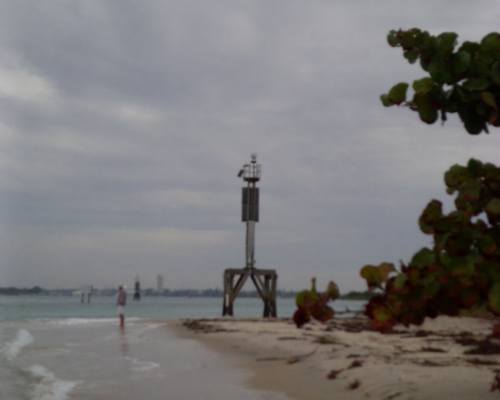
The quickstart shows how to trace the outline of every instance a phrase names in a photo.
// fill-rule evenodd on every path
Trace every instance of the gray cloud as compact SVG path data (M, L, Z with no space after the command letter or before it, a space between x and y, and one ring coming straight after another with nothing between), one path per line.
M130 280L139 272L146 286L153 285L156 273L163 273L168 287L220 286L222 269L243 264L243 226L239 221L240 184L234 174L255 150L263 163L262 219L257 228L257 264L278 268L282 288L301 288L313 274L323 282L335 278L344 290L364 288L357 271L363 264L406 259L429 240L419 233L415 219L431 197L445 198L441 176L448 166L474 157L495 161L499 135L469 137L454 118L445 126L424 126L410 111L382 108L377 97L393 83L421 76L417 67L406 64L399 51L388 47L384 40L389 29L418 26L435 32L458 31L461 39L477 40L497 27L498 4L493 0L422 2L279 1L153 1L139 4L132 1L58 1L49 2L7 1L0 4L0 218L0 285L76 286L91 283L100 287Z

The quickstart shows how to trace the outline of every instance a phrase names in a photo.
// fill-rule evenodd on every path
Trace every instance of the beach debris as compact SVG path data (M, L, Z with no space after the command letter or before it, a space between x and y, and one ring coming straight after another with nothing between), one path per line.
M354 317L356 318L351 318L347 320L333 320L329 321L328 326L325 330L327 331L336 330L341 330L347 332L354 333L358 333L363 331L372 330L369 320L365 317Z
M440 362L426 359L424 360L413 360L414 363L418 365L432 367L438 367L449 366L453 365L452 362Z
M447 351L440 348L428 347L423 347L419 350L422 352L426 352L441 353L446 353Z
M333 380L337 378L340 373L346 370L360 367L363 365L363 361L359 360L353 360L351 364L346 368L338 369L333 369L328 373L327 378L328 379ZM358 380L356 380L349 385L349 388L351 388L351 385L356 384L354 383L358 382L357 386L353 387L352 388L352 389L356 389L360 384Z
M500 372L497 372L496 375L495 375L492 383L490 389L491 392L496 391L500 391Z
M200 333L208 333L229 332L237 332L237 330L232 329L228 329L214 326L202 320L185 320L182 325L195 332Z
M309 357L315 353L317 351L318 347L315 348L315 349L308 353L291 357L287 360L287 364L294 364L303 360Z
M316 343L323 344L337 344L338 342L333 336L329 335L324 335L317 337L315 340Z
M487 355L500 354L500 345L493 342L487 339L483 340L481 340L476 342L476 346L472 349L465 351L464 354L473 355Z
M288 359L288 357L270 356L272 357L262 357L256 358L256 361L259 362L266 362L279 361L283 361Z
M318 347L315 348L315 349L310 352L303 354L296 355L290 356L276 356L264 357L256 358L256 361L259 362L282 361L286 361L287 364L294 364L303 360L308 357L312 355L317 351Z
M328 373L327 378L331 380L333 380L337 378L338 374L345 370L344 369L341 369L337 370L332 370Z
M358 368L363 366L363 361L361 360L353 360L352 362L347 369L349 369Z
M383 399L386 400L392 400L404 394L402 393L404 392L397 392L392 394L391 394L385 398Z
M349 384L347 388L350 390L354 390L360 387L361 383L360 381L356 379L357 380L355 380Z
M475 358L471 358L473 359L467 359L467 363L468 362L474 365L478 365L493 366L500 365L500 362L494 360L490 360Z

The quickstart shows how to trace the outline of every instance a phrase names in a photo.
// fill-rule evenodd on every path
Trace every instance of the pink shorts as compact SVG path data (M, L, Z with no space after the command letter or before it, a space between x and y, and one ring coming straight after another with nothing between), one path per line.
M117 308L117 314L120 315L124 315L124 307L120 305L118 305Z

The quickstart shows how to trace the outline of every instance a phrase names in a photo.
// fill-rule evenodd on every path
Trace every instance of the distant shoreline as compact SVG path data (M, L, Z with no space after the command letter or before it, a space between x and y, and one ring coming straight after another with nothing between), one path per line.
M148 288L141 291L141 295L145 297L204 297L223 298L223 291L219 289L166 289L162 291L158 291L154 289ZM67 296L69 297L76 296L83 290L79 288L57 289L45 289L38 286L30 288L6 287L0 287L0 295L10 296L27 295L54 296ZM367 300L373 295L369 292L355 291L351 291L340 296L339 299L344 300ZM107 288L105 289L93 289L92 294L95 296L115 296L118 291L114 288ZM294 298L299 291L287 290L278 290L276 295L280 298ZM257 291L243 291L238 295L242 298L259 298Z

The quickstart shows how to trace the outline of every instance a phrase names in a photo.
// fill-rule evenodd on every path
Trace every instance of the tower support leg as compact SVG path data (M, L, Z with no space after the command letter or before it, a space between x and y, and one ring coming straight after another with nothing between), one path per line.
M235 300L247 279L250 277L256 288L259 295L263 302L263 318L277 317L276 297L277 277L275 270L265 269L265 270L253 268L244 268L242 269L226 269L223 276L224 290L224 294L222 312L222 316L233 316L233 309Z
M233 317L233 303L232 284L233 276L227 269L224 273L224 293L223 306L222 315L224 316L228 315Z

